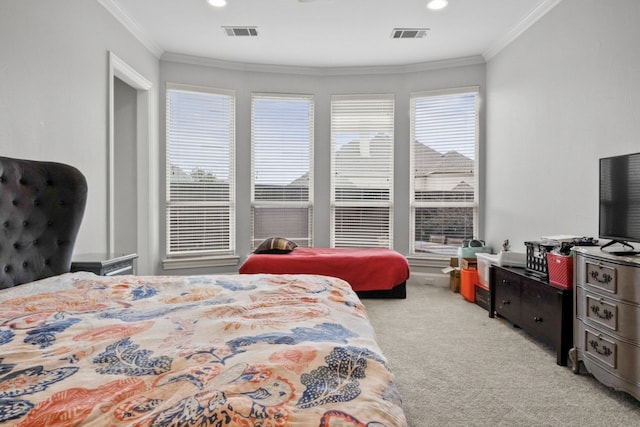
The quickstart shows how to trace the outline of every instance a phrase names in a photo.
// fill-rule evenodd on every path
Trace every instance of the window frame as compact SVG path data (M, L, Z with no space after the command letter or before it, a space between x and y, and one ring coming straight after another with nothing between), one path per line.
M235 254L236 248L236 178L235 173L236 153L236 90L223 89L167 82L165 86L166 123L165 152L165 258L163 262L163 268L167 269L180 268L192 268L210 266L221 266L236 265L238 258ZM226 170L228 178L228 199L223 201L205 201L203 206L221 206L228 207L228 245L223 249L215 250L201 250L189 249L182 251L172 251L171 230L172 232L170 209L176 207L197 206L200 202L190 201L180 201L172 200L171 187L171 151L172 145L170 139L172 121L170 103L170 95L175 92L186 92L204 95L209 94L219 96L228 97L229 106L228 115L228 169Z
M447 253L441 253L434 251L416 251L416 209L421 208L439 207L452 208L473 208L473 237L478 237L478 231L480 208L480 168L480 110L481 106L480 87L470 86L436 90L410 92L410 136L409 140L410 146L410 188L409 192L410 204L409 224L410 228L410 257L423 257L448 258L452 256L457 256L457 249L452 246ZM434 201L416 201L415 183L416 161L415 156L414 143L416 139L415 118L415 100L421 98L463 95L465 94L475 94L474 156L473 163L474 170L473 182L474 190L473 201L465 202L458 201L454 202L447 202L442 200Z
M395 93L385 93L383 94L336 94L331 96L330 105L330 212L330 247L383 247L391 249L394 245L394 212L395 146ZM388 161L389 173L387 177L389 183L385 189L388 193L388 199L336 200L337 155L336 146L336 134L340 129L334 125L336 103L342 101L366 101L391 102L390 108L387 112L390 118L390 128L384 131L390 133L390 148ZM345 238L347 244L337 244L336 213L341 208L362 209L364 213L367 209L386 209L388 221L386 226L389 233L379 238L377 245L356 242L359 239L354 239L349 242ZM374 133L371 131L361 130L360 132ZM363 237L363 241L368 240Z
M251 212L250 251L254 250L265 237L285 237L295 241L300 246L313 246L314 176L315 119L315 96L310 94L253 92L250 99L251 111L251 198ZM297 100L306 100L309 104L309 124L308 135L309 139L308 154L308 181L307 200L256 200L256 160L255 151L256 143L255 114L254 101L269 99L278 101ZM256 238L255 233L255 210L261 208L265 209L294 208L307 208L307 235L306 242L297 236L275 236L275 234Z

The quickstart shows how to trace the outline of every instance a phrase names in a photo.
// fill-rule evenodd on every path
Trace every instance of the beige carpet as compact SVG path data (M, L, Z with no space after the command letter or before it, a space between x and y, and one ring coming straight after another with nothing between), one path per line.
M612 391L587 374L576 375L569 368L556 365L555 352L540 345L502 319L491 319L484 309L467 301L447 288L420 284L410 281L407 288L407 300L364 300L379 343L396 378L409 426L417 427L434 426L604 426L611 427L640 425L640 402L624 393Z

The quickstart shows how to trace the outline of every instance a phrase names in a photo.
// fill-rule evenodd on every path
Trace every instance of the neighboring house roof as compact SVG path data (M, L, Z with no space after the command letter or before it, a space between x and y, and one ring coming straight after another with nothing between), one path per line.
M194 181L192 177L188 174L181 168L177 166L173 165L171 167L171 181L174 182L192 182Z
M449 151L443 154L432 148L418 141L414 141L414 150L415 158L420 160L420 164L433 165L428 169L421 169L416 171L416 176L425 176L435 172L442 172L469 173L473 171L474 165L473 160L456 151Z
M473 185L469 183L473 178L473 174L439 173L434 172L426 176L417 177L414 183L414 187L415 191L432 192L439 192L456 191L454 192L468 191L473 192Z
M415 176L414 187L415 191L432 192L474 192L474 187L473 183L474 177L474 164L473 160L455 151L449 151L443 154L424 144L418 141L414 141L414 152L415 158L420 160L418 163L422 168L415 170Z
M389 183L386 177L388 173L383 169L388 164L387 159L390 153L392 140L389 136L379 135L368 141L361 141L355 140L343 145L336 154L335 177L337 186L345 188L389 188ZM450 151L443 154L415 140L414 152L421 165L425 164L431 166L416 171L415 190L439 192L446 191L473 191L473 172L474 164L473 160L455 151ZM198 182L197 176L188 173L178 166L171 166L172 182L181 183ZM309 174L305 173L283 187L309 187ZM354 175L352 166L355 163L361 166ZM224 182L214 177L209 175L213 182ZM204 171L194 171L200 175L207 175Z
M390 185L388 178L390 171L384 168L392 168L388 161L389 156L392 155L392 140L388 135L380 134L369 140L365 140L361 141L357 140L351 141L343 145L336 153L336 163L334 169L334 176L336 180L336 186L341 187L374 188L388 188ZM353 165L358 164L358 171L354 173Z
M307 172L302 175L287 185L295 186L299 186L308 187L309 185L309 173Z

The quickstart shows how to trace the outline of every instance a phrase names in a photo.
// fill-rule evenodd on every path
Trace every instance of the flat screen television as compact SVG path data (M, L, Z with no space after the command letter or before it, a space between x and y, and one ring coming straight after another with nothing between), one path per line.
M635 153L604 158L600 159L599 168L599 237L603 239L611 239L611 241L600 248L604 249L615 244L621 244L623 250L614 251L612 247L607 251L618 255L628 255L639 254L630 242L640 242L640 153Z

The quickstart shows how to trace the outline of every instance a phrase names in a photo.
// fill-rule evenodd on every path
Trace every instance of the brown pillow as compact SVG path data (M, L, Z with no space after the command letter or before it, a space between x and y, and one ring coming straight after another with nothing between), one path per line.
M255 249L254 253L259 254L282 254L291 252L294 248L298 246L295 242L279 237L271 237L266 239Z

